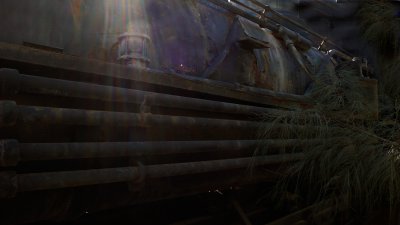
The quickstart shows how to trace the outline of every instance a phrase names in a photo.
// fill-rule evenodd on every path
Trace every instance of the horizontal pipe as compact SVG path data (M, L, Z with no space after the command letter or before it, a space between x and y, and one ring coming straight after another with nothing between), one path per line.
M92 143L38 143L20 144L20 149L21 161L51 160L62 159L104 158L121 157L133 157L165 155L180 154L205 153L223 151L228 151L233 152L243 150L256 149L258 141L254 140L225 140L223 141L175 141L153 142L114 142Z
M9 126L33 124L67 125L90 126L104 126L127 127L138 127L147 128L159 126L204 129L208 129L217 128L227 130L239 130L255 132L262 127L270 124L273 129L277 131L281 129L287 129L287 125L283 124L272 124L268 122L259 122L240 120L216 119L197 117L174 116L153 114L149 113L137 113L115 112L77 109L59 108L32 106L18 105L12 101L0 101L0 127ZM316 126L290 125L292 129L300 131L305 129L310 130L317 130L321 127ZM340 129L335 126L330 129Z
M223 151L230 152L246 151L250 150L255 152L257 147L261 146L272 149L275 148L283 148L307 146L319 144L326 140L319 139L305 140L295 139L279 140L231 140L209 141L173 141L151 142L114 142L82 143L20 143L16 140L0 140L0 167L6 167L15 166L20 162L49 160L72 159L106 158L121 157L130 157L153 156L181 154L206 153L214 153Z
M304 109L312 108L313 104L310 98L306 96L279 92L271 90L243 85L201 78L189 75L166 72L161 70L135 68L97 60L63 54L58 54L51 52L34 49L18 45L0 42L0 59L6 62L5 66L9 66L14 67L13 63L18 62L22 67L26 66L33 69L39 67L49 69L54 72L51 76L55 76L62 71L62 77L66 79L81 79L75 73L83 73L88 76L84 79L97 80L106 78L108 81L101 82L109 84L108 80L123 82L138 82L153 86L155 85L165 87L182 90L188 90L191 92L200 93L227 98L238 101L248 102L249 104L270 105L286 108L295 109L303 108Z
M265 113L272 114L279 114L283 111L267 108L244 105L185 97L138 90L114 87L87 83L34 76L19 74L17 70L9 69L0 69L0 94L11 96L19 93L34 94L39 94L57 96L78 98L111 102L142 104L150 106L154 106L175 108L211 112L215 112L250 115Z
M239 120L214 119L195 117L174 116L164 115L159 115L147 113L136 113L116 112L74 109L31 106L18 105L14 102L10 101L0 101L0 109L4 110L0 113L3 117L4 123L0 125L15 125L17 122L22 125L35 123L48 124L71 125L96 126L138 127L150 127L163 125L168 126L190 127L203 128L245 129L258 129L262 123Z
M250 166L264 166L278 164L287 163L303 159L303 154L299 153L297 154L273 155L261 157L255 157L231 159L184 163L156 165L137 167L130 167L103 169L77 171L57 172L41 173L23 174L15 175L17 180L17 192L21 192L67 188L94 185L115 183L122 182L135 182L135 180L146 178L159 178L186 175L190 175L229 170L246 168Z

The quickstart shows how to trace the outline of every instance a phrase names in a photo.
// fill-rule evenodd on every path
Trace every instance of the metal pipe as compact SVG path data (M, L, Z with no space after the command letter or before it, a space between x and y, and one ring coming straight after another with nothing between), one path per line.
M279 32L279 24L278 24L269 18L260 18L235 6L227 1L223 0L208 0L218 6L223 8L233 13L241 16L260 25L261 27L266 28L267 28L275 33L275 34L280 35ZM312 42L299 34L287 28L283 28L285 33L290 39L294 41L294 44L298 47L303 50L307 50L313 46Z
M178 154L207 153L219 152L224 151L228 152L249 151L255 152L258 146L262 145L271 149L278 148L298 147L316 145L330 140L314 139L310 140L292 139L283 140L279 139L270 139L268 140L231 140L209 141L173 141L151 142L114 142L82 143L20 143L16 140L0 140L0 167L5 167L16 166L19 162L47 160L75 159L101 158L155 156Z
M231 0L231 2L233 2L238 5L255 13L259 14L260 12L253 8L243 3L238 0Z
M17 192L35 191L42 190L46 190L84 186L124 182L133 182L136 180L144 178L159 178L186 175L191 175L212 172L246 168L250 166L263 166L286 163L300 160L305 156L299 152L298 154L291 154L273 155L261 157L255 157L219 160L195 162L171 164L154 165L138 167L129 167L105 169L101 169L77 171L57 172L41 173L23 174L15 175L18 182L17 188Z
M257 0L247 0L254 4L263 9L267 12L270 12L278 17L278 19L281 19L290 23L293 25L294 25L312 35L320 39L320 41L324 43L328 43L331 46L342 49L342 48L337 45L323 36L312 30L308 28L302 24L288 17L283 15L277 11L272 9L270 6L262 3ZM269 19L273 19L274 18L268 17Z
M21 161L44 160L67 159L90 158L126 157L154 156L159 155L184 154L195 153L203 153L225 151L233 152L253 149L254 151L257 146L258 141L254 140L225 140L221 141L175 141L153 142L114 142L92 143L34 143L20 144Z
M340 51L335 49L332 49L328 51L327 54L332 57L333 56L335 55L347 61L354 61L355 58L352 57Z
M0 42L0 58L8 62L18 62L22 65L29 65L38 66L50 69L57 69L57 71L70 71L61 77L68 77L72 79L78 79L73 73L77 72L86 74L88 79L94 80L106 78L123 82L142 82L152 86L157 85L170 88L184 90L190 90L190 92L200 93L232 99L232 101L243 101L249 104L255 104L267 106L270 105L292 109L297 109L301 108L305 109L313 107L313 103L308 97L304 96L286 93L282 93L270 90L243 85L239 85L231 83L199 78L192 76L174 73L167 73L164 71L149 69L144 70L136 68L132 68L115 64L85 58L53 53L46 51L41 51L17 45L9 44Z
M314 81L315 79L312 74L307 67L302 58L302 57L296 48L293 41L288 37L284 31L283 27L281 27L280 26L279 31L281 34L285 43L285 44L289 51L293 56L300 66L306 73L310 79Z
M23 125L32 123L51 124L73 125L94 126L106 126L129 127L150 127L163 125L168 126L207 128L241 129L258 129L262 123L239 120L214 119L195 117L174 116L164 115L158 115L147 113L135 113L115 112L88 110L46 107L30 106L16 105L16 103L11 101L0 101L0 109L4 109L4 112L0 112L0 115L4 115L5 124L10 125L14 125L18 122Z
M165 107L203 111L220 112L225 113L251 115L264 113L273 114L279 114L283 111L269 108L251 106L222 102L185 97L130 89L79 82L19 74L17 70L7 69L0 69L0 93L4 96L12 96L19 93L48 95L78 98L111 102L118 102L140 104Z

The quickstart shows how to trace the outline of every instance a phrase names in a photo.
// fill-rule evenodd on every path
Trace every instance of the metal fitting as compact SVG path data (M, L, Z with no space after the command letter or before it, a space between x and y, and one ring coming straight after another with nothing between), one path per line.
M143 68L147 68L150 62L149 53L149 47L151 39L148 35L135 33L131 33L127 32L118 37L118 45L119 43L118 50L118 61L123 64L129 66L133 66Z

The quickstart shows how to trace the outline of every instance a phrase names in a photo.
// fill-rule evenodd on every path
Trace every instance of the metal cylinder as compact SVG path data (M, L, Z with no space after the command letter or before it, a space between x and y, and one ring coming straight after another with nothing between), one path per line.
M215 119L196 117L173 116L165 115L159 115L147 113L131 113L87 110L76 109L58 108L31 106L17 106L15 102L7 101L0 101L0 109L7 108L6 118L12 118L6 120L8 125L15 125L17 124L25 126L29 124L69 125L72 126L102 126L125 127L138 127L147 128L159 126L204 129L211 129L238 130L242 131L255 132L263 126L269 125L273 130L278 132L282 129L287 129L287 125L283 124L272 124L265 122L257 122L240 120ZM300 132L306 129L309 131L317 131L321 128L317 126L291 125L291 128ZM332 130L341 128L331 127Z
M259 17L243 10L233 5L227 1L223 0L208 0L211 2L218 6L219 6L233 13L241 16L249 20L258 24L263 28L267 28L276 34L279 35L279 27L276 22L275 22L269 18L265 18ZM291 30L287 29L285 29L286 34L290 39L294 40L296 47L297 47L303 50L307 50L313 46L312 42L299 34Z
M0 57L2 60L19 62L23 64L41 66L48 68L57 68L62 71L70 71L69 75L62 75L71 79L77 79L77 76L73 75L76 72L87 74L89 78L94 80L106 78L118 82L143 82L147 84L182 90L188 90L196 93L217 96L220 98L227 98L231 101L237 101L246 102L253 105L254 104L268 106L276 106L289 109L308 108L312 108L313 104L308 97L285 93L281 93L270 90L234 84L211 80L197 78L192 76L180 75L157 70L133 68L107 63L103 63L97 60L84 59L62 54L56 54L45 51L39 51L29 48L22 48L13 44L0 43Z
M125 157L159 156L164 155L203 153L212 153L225 152L229 153L242 152L247 152L254 154L260 146L270 149L303 147L320 144L329 141L346 140L345 136L340 138L322 139L309 139L305 140L297 139L288 139L284 140L280 139L256 140L229 140L207 141L172 141L150 142L124 142L70 143L20 143L16 140L0 140L0 167L16 166L19 162L49 160L72 159L106 158Z
M111 102L116 102L140 104L145 104L151 106L169 107L183 109L217 112L235 114L251 115L264 113L273 114L282 114L281 110L237 104L207 100L151 92L100 85L87 83L48 78L19 74L17 70L4 69L0 69L0 93L10 97L18 93L33 94L38 94L67 97L70 97Z
M132 32L128 32L119 36L118 41L119 46L118 51L118 61L123 64L128 66L132 66L142 68L147 68L150 62L149 54L149 50L150 38L148 35L140 34Z
M257 129L261 124L256 122L237 120L214 119L195 117L174 116L150 114L151 113L135 113L115 112L88 110L44 107L32 106L19 106L15 105L13 112L17 113L13 117L18 118L18 122L23 125L35 123L48 124L96 126L134 127L174 126L181 127L212 128L235 129ZM6 100L5 102L0 102L0 108L3 104L8 105L14 105Z
M146 113L131 113L87 110L76 109L58 108L31 106L17 106L15 102L7 101L0 101L0 108L9 108L8 112L6 116L13 119L7 120L7 125L16 125L16 121L19 125L36 124L65 125L78 126L102 126L125 127L138 127L147 128L159 126L204 129L211 129L238 130L250 132L255 132L263 126L269 125L274 131L278 131L282 129L287 129L287 125L283 124L272 124L265 122L257 122L241 120L214 119L198 117L191 117L177 116L161 115ZM321 128L317 126L291 125L291 128L300 132L306 129L310 131L317 131ZM340 128L332 127L332 130Z
M287 48L292 55L300 66L306 73L311 80L315 80L311 73L304 62L302 57L301 55L296 48L294 44L293 40L290 39L287 34L287 29L281 26L279 28L279 32L282 36Z
M45 160L68 159L96 158L127 157L153 156L160 155L185 154L198 153L206 153L226 151L233 152L248 150L255 150L258 141L254 140L228 140L224 141L174 141L152 142L110 142L88 143L20 143L21 161Z
M18 185L18 192L45 190L76 187L83 186L124 182L132 182L143 177L148 178L157 178L197 174L220 171L245 168L251 166L263 166L286 163L292 162L303 158L303 154L299 153L297 154L273 155L262 157L256 157L232 159L195 162L171 164L156 165L137 167L129 167L105 169L100 169L79 171L57 172L43 173L23 174L17 175Z

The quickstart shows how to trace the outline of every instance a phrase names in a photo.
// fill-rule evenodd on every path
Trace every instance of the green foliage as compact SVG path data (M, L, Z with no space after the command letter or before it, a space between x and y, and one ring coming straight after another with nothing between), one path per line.
M287 139L292 138L304 140L320 140L310 145L306 145L302 148L305 155L304 159L290 167L288 175L277 184L275 196L284 196L289 192L301 197L303 202L307 205L330 201L332 214L341 210L351 210L362 215L381 206L394 208L400 205L400 127L398 123L400 108L400 102L383 118L378 121L363 120L359 115L369 110L369 105L363 100L363 91L359 83L358 71L346 66L338 68L336 75L320 74L311 94L317 106L314 110L306 110L292 111L278 117L264 115L265 122L260 131L260 139L275 138ZM258 151L265 154L270 154L272 149L262 143ZM284 148L279 151L289 153L298 150L294 148ZM277 125L285 129L276 129Z
M398 38L400 33L400 28L399 19L395 17L396 12L394 8L389 1L366 0L359 11L358 15L360 16L361 29L363 36L369 43L373 45L378 49L380 53L393 55L392 54L398 53L399 47L399 42Z
M399 101L400 91L400 56L396 57L396 58L389 62L384 63L383 66L382 71L382 75L380 80L382 93L383 94L387 96L393 101Z
M282 148L278 152L287 153L303 150L305 158L290 167L287 174L277 185L274 193L275 197L285 199L289 193L304 205L324 204L329 206L332 219L337 212L344 211L360 215L365 215L374 210L382 208L398 209L400 205L400 74L400 46L399 42L400 26L399 19L395 17L395 10L389 2L384 0L365 0L358 14L361 22L361 30L364 38L376 49L379 62L378 74L380 91L380 119L372 121L360 117L372 109L362 96L366 94L359 82L359 71L346 65L336 68L336 73L332 74L325 71L314 71L316 79L310 97L315 100L316 107L311 110L290 111L277 117L268 115L263 116L265 122L259 133L259 139L264 140L269 138L290 139L298 139L311 143L300 147ZM261 141L257 154L267 154L276 153L276 149L269 147L266 143ZM325 224L338 224L333 221L325 221Z

